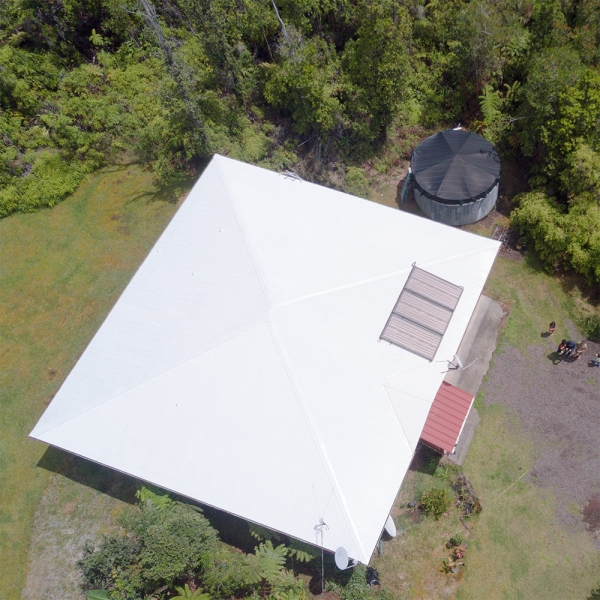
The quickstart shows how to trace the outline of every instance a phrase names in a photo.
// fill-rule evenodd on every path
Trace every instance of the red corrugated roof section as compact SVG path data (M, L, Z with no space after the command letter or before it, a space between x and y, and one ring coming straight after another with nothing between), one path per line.
M434 400L421 435L423 440L440 448L447 452L451 453L455 447L464 422L470 409L473 400L473 396L458 388L443 381Z

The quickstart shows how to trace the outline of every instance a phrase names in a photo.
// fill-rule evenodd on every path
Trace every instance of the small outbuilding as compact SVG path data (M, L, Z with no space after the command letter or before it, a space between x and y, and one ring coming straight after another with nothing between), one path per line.
M437 133L424 141L412 152L411 165L415 201L427 216L436 221L450 225L457 226L476 222L486 216L493 208L497 200L501 167L499 155L490 142L477 134L457 128Z

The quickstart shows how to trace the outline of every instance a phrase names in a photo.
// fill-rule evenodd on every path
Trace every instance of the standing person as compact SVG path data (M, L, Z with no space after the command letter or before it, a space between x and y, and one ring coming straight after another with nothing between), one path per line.
M552 321L549 326L549 336L553 335L553 334L555 331L556 327L556 323L553 321Z
M588 350L588 345L586 341L584 340L576 345L575 356L576 360L580 358L582 354Z
M591 360L592 366L599 367L600 367L600 354L596 354L596 356Z

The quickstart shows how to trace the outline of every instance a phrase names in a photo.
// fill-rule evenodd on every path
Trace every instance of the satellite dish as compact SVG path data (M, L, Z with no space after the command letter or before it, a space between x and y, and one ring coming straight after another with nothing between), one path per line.
M463 369L463 364L458 355L454 355L454 359L459 369Z
M390 537L395 537L397 533L396 527L391 515L389 515L384 526L385 530Z
M335 561L336 565L340 570L344 570L348 568L349 562L349 558L346 549L342 547L338 547L335 553Z

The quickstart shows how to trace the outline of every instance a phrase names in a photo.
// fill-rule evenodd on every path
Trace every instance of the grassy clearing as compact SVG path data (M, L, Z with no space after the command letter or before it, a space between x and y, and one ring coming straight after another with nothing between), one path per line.
M114 529L117 517L127 505L135 502L136 479L110 470L50 446L45 452L38 466L50 471L51 475L38 506L32 527L29 554L29 565L21 600L38 600L42 589L44 600L83 600L76 562L81 556L81 550L86 540L96 540L100 534L110 534Z
M517 347L524 354L529 347L540 343L542 334L547 331L549 323L553 320L558 324L554 337L559 340L565 337L572 337L578 339L580 335L573 323L577 316L578 308L572 293L565 292L559 280L545 273L535 256L528 254L522 262L499 258L495 263L484 292L489 296L506 306L511 313L499 341L500 350L504 344Z
M535 485L535 479L525 475L532 467L542 448L534 446L516 418L499 405L485 405L485 382L475 404L481 420L464 467L486 507L480 515L469 568L457 595L459 599L494 598L584 598L600 579L600 554L588 534L580 530L570 530L556 523L557 501L553 494ZM498 353L508 346L517 347L524 355L531 346L539 345L550 321L555 320L557 324L556 338L569 337L578 339L579 335L573 323L580 309L581 296L573 290L565 289L560 280L545 274L535 256L528 254L523 262L501 259L496 261L485 292L508 308L509 316L499 339Z
M0 221L0 253L3 258L0 268L0 353L3 365L0 375L0 480L2 484L0 491L0 597L19 598L24 583L31 526L37 506L48 480L47 470L36 467L46 447L26 437L145 256L174 213L177 196L191 184L183 179L169 188L158 189L153 185L151 175L136 166L119 166L103 170L89 177L72 197L53 209L31 214L17 214Z
M448 482L434 476L437 459L435 454L426 450L421 460L417 456L418 467L408 472L394 506L392 512L399 534L393 539L384 544L382 556L375 559L374 565L378 570L385 590L392 593L395 598L433 598L437 599L450 598L455 592L465 572L462 568L457 575L447 575L442 572L442 560L447 558L450 552L445 545L451 537L457 534L468 534L459 519L460 514L456 508L452 508L446 516L437 521L406 507L410 501L418 501L424 491L434 488L448 487ZM432 465L429 460L435 461Z
M486 406L479 398L476 404L481 420L464 467L481 499L484 509L478 518L468 568L457 595L461 599L540 599L585 598L600 577L600 556L588 534L580 530L568 530L556 523L556 501L553 494L540 488L526 475L519 480L533 465L537 453L516 419L512 418L498 405Z

